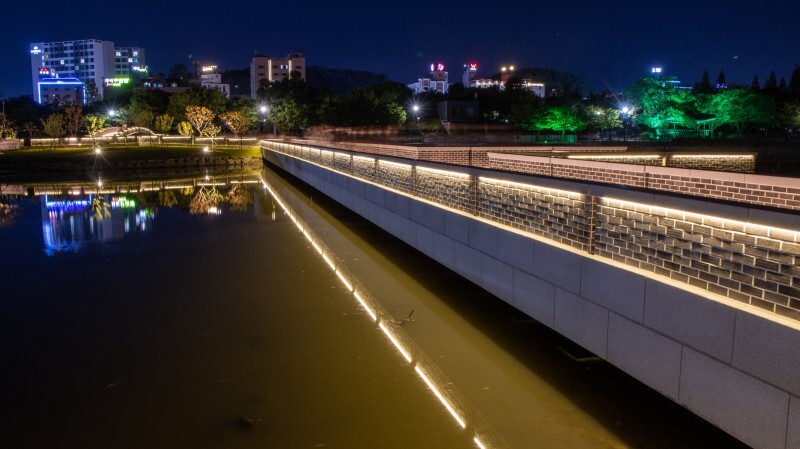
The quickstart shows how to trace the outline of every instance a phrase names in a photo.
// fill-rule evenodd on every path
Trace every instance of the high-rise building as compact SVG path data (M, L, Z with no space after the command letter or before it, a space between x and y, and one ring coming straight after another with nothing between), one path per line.
M288 78L291 72L296 71L300 73L301 79L306 80L306 65L304 56L302 52L289 53L285 58L278 58L267 56L257 55L253 57L250 68L251 88L251 98L256 99L258 88L262 79L266 79L271 83L278 82Z
M45 69L52 74L52 78L73 78L85 83L93 82L101 95L107 85L120 85L120 80L130 76L134 71L140 71L145 67L144 54L144 49L137 47L122 47L116 48L113 42L95 39L30 43L32 88L35 101L40 103L45 102L40 93L39 84Z

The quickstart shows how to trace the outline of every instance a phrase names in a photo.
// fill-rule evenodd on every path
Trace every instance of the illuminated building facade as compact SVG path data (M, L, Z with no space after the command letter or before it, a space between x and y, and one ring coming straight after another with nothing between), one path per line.
M63 79L68 78L74 78L85 84L91 82L96 85L99 93L103 93L107 79L128 77L135 66L141 69L144 65L144 49L137 47L125 47L115 48L114 42L95 39L52 42L38 42L30 44L31 70L32 87L34 100L40 103L45 102L39 92L39 83L41 78L40 69L52 70L53 78Z
M226 98L230 98L230 85L222 83L221 73L219 74L216 65L208 64L204 65L198 66L200 85L207 88L216 89L222 92Z
M127 77L133 74L138 74L146 76L148 72L145 55L145 49L140 47L116 47L114 59L114 73L115 77Z
M430 65L430 78L419 78L417 82L406 86L416 94L430 91L431 92L447 93L449 85L448 80L448 73L443 63L435 63Z
M269 56L258 55L253 57L250 69L251 77L251 98L256 99L259 85L263 79L267 79L270 83L279 82L285 79L288 79L291 72L296 71L300 73L301 79L306 80L306 62L302 52L289 53L285 58L277 58Z

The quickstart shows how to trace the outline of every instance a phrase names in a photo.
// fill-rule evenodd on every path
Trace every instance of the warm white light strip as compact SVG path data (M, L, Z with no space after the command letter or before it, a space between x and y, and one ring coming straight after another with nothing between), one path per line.
M353 156L353 159L367 161L372 162L376 161L374 160L376 159L367 157L359 156Z
M323 155L328 155L333 156L334 152L326 150L320 150L320 154Z
M484 177L483 176L479 177L480 182L496 183L519 186L523 188L540 191L553 192L561 194L577 196L581 196L581 194L577 192L570 191L539 186L528 184L520 183L512 181L504 180L494 178Z
M452 406L430 380L427 375L423 372L419 366L415 366L415 370L433 392L440 401L452 415L462 428L466 428L466 423L459 415Z
M357 300L372 318L374 322L375 321L377 320L377 314L368 306L364 300L359 294L357 291L354 291L354 295Z
M469 178L470 175L465 173L455 172L426 167L422 167L418 166L417 171L431 172L431 173L457 177Z
M752 155L748 155L722 154L718 155L708 154L702 155L672 155L669 157L676 158L741 158L746 158L750 159L755 157Z
M385 325L386 324L382 322L378 324L380 328L386 335L393 344L409 363L413 362L411 356L396 339L394 336L388 329Z
M318 253L322 254L322 250L317 244L317 243L312 240L311 239L312 246L316 249Z
M773 230L788 233L793 236L794 241L798 241L800 236L800 231L780 228L735 220L709 215L673 209L660 206L643 204L614 198L604 197L599 199L602 205L613 207L615 206L608 202L616 202L621 206L626 206L629 208L645 208L649 214L653 214L667 216L670 212L683 215L683 220L688 215L703 218L707 218L720 221L723 225L723 229L725 223L733 223L744 226L745 232L752 228L769 231ZM724 229L727 232L738 233L740 232Z
M473 438L473 440L480 449L487 449L487 447L481 442L477 436Z
M347 281L340 271L337 270L335 273L342 283L347 287L348 291L352 292L353 291L353 287L351 283Z
M320 250L320 252L324 261L328 264L331 269L335 271L336 269L336 267L334 263Z
M390 161L383 160L379 160L379 164L381 164L393 166L411 170L412 166L408 164L404 164Z
M650 159L663 158L659 155L588 155L584 156L576 155L568 155L567 158L570 159L580 159L578 160L586 159Z

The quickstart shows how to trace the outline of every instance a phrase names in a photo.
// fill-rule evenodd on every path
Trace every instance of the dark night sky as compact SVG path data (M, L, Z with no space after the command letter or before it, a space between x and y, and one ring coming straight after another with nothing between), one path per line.
M749 84L756 71L763 84L772 69L788 80L793 68L800 63L800 0L764 2L738 0L682 2L567 0L551 2L424 2L290 1L258 2L246 0L217 1L202 7L203 2L102 2L70 4L53 0L5 2L0 44L0 92L7 97L31 93L29 42L96 38L113 41L119 46L144 46L152 73L166 72L173 63L191 64L189 57L216 62L222 68L247 68L254 52L279 56L302 48L309 64L387 73L393 80L410 83L433 62L444 62L449 68L451 81L459 81L462 64L473 61L479 62L479 76L488 76L506 62L521 67L546 67L574 73L597 89L619 90L641 76L653 65L664 66L665 72L691 84L708 68L713 82L722 68L729 80Z

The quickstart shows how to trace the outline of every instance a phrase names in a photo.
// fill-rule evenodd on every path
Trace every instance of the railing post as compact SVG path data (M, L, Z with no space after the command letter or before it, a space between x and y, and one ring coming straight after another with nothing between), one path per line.
M470 182L470 191L471 197L470 201L471 213L476 216L478 215L478 177L473 173L471 173L469 178Z
M595 254L595 239L596 217L596 201L597 197L595 195L587 194L586 209L588 220L589 233L588 240L588 246L587 250L589 254Z

